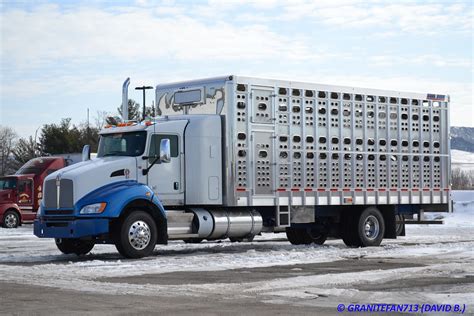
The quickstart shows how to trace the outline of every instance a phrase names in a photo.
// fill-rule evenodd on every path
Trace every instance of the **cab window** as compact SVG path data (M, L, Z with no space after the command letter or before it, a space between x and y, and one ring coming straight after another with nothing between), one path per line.
M6 178L0 178L0 190L15 189L17 186L17 182L16 178L10 178L4 177Z
M170 147L171 157L178 157L179 152L178 145L178 136L176 135L162 134L153 134L151 140L149 153L150 161L151 163L155 158L153 157L158 156L159 157L161 140L164 139L169 139L170 141Z

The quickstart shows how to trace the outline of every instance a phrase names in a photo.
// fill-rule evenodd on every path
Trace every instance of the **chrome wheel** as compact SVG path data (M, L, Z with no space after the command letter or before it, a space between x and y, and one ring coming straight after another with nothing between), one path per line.
M18 218L16 214L11 212L10 212L5 216L4 220L4 224L6 228L16 228L18 225Z
M116 247L120 254L127 258L135 259L144 257L152 254L154 248L158 237L158 233L155 221L151 215L143 211L136 209L131 209L129 214L119 222L117 222L118 227L116 226L112 235Z
M380 225L379 221L375 216L371 215L366 218L364 225L364 232L367 238L371 240L372 240L376 239L379 235L380 229Z
M130 245L137 250L141 250L147 247L150 242L151 238L151 231L149 226L143 221L139 220L134 222L130 225L128 237Z

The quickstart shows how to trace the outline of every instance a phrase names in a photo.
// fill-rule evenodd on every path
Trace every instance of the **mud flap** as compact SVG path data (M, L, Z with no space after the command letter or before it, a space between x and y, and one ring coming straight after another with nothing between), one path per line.
M396 239L397 236L396 231L396 222L395 211L395 207L391 206L383 206L385 207L380 206L379 209L381 212L383 216L385 224L385 233L384 238L391 239Z

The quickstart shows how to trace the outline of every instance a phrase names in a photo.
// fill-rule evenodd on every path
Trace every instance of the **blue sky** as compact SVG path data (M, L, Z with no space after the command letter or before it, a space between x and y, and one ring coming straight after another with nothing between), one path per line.
M234 74L405 91L447 93L451 95L451 124L458 126L474 126L473 93L473 1L402 1L360 0L280 1L276 0L178 1L18 1L0 0L1 69L0 96L0 125L13 127L21 137L32 135L43 124L58 122L62 118L71 117L75 124L85 121L88 107L93 121L97 111L115 112L121 101L121 85L126 77L131 77L131 87L212 76ZM130 88L130 97L141 103L141 93ZM147 96L148 106L154 97L150 91Z

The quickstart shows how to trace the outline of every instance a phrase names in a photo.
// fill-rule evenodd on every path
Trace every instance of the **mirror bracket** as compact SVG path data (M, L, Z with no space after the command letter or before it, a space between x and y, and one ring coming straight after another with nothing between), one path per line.
M168 139L162 139L160 143L160 155L158 156L154 156L155 159L152 162L148 167L148 168L142 170L142 174L144 175L148 174L150 169L157 163L168 163L171 161L170 144L170 140ZM141 158L145 160L153 157L150 156L144 156Z

